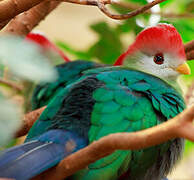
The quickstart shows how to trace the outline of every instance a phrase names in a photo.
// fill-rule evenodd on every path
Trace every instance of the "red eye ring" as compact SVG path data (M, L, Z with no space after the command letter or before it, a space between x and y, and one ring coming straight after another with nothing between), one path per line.
M164 57L162 53L157 53L154 57L154 62L159 65L160 65L164 63Z

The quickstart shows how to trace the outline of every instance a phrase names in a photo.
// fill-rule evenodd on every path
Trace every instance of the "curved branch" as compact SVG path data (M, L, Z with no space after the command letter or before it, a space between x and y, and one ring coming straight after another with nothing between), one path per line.
M57 0L59 1L49 0L48 1L44 0L42 4L40 0L33 0L33 4L30 0L31 5L28 5L29 1L25 1L25 3L22 2L25 0L4 0L4 1L0 3L0 11L1 9L2 8L11 8L11 6L13 10L6 13L7 17L5 17L5 14L4 9L0 15L0 29L1 29L9 22L11 18L15 17L18 14L24 11L28 10L28 11L18 16L13 20L9 23L8 27L3 31L8 32L9 32L21 35L25 35L43 19L46 15L50 13L51 10L48 10L48 8L49 2L55 4L51 9L53 10L60 2L64 2L80 4L85 5L91 5L98 6L101 11L111 18L121 20L130 18L142 13L152 13L148 10L155 5L164 1L166 0L156 0L144 6L140 6L134 3L119 2L114 0ZM135 11L133 11L127 14L116 15L112 14L108 11L105 6L107 4L115 4ZM193 14L175 14L171 13L169 14L163 13L159 13L161 16L166 17L180 17L193 18L194 16ZM32 7L38 4L40 3L41 3L41 4L37 6L33 8Z
M127 19L135 16L142 13L151 8L157 4L161 3L162 2L167 1L165 0L159 0L151 1L153 2L147 4L144 6L140 7L140 8L126 14L117 15L115 14L111 14L105 6L104 2L102 1L104 0L97 0L98 8L105 14L109 17L113 19L120 20Z
M149 10L145 11L147 12L143 12L143 14L154 14L159 15L166 18L194 18L194 14L192 13L180 13L182 14L170 13L156 12L152 12ZM115 1L110 4L114 4L126 9L130 10L134 10L139 8L142 6L140 5L139 5L136 3L127 2L123 1L122 2L118 1Z
M136 150L160 144L164 142L174 138L181 137L185 138L191 141L194 141L194 125L192 124L194 117L194 106L192 106L174 118L157 126L144 130L136 132L128 133L117 133L106 136L97 141L95 141L86 147L80 150L69 156L60 162L56 167L51 169L45 173L38 176L37 179L53 180L53 179L57 180L61 180L83 168L87 167L90 164L112 153L116 150Z
M119 19L121 20L133 17L141 13L149 13L151 12L146 10L148 10L155 5L164 1L166 0L156 0L146 5L141 7L140 5L133 3L124 2L120 2L113 0L57 0L58 3L62 2L66 2L79 4L86 5L94 5L99 7L101 11L107 15L108 16L114 19ZM30 9L39 4L42 2L43 3L47 1L45 0L33 0L29 1L23 0L5 0L0 2L0 29L7 24L7 22L19 14ZM112 14L107 10L105 6L107 4L114 4L118 5L122 7L128 8L135 11L133 11L127 14L121 15L116 15ZM159 13L160 15L164 17L177 18L194 18L194 15L192 14L187 13L183 14L165 13ZM49 0L46 2L51 1L56 1L54 0Z

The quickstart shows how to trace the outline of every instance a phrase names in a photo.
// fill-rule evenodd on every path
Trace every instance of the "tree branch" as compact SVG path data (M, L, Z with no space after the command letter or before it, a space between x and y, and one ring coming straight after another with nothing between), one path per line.
M191 60L194 59L194 40L193 40L189 42L184 45L186 54L187 60Z
M180 14L172 13L154 12L152 12L149 10L146 11L141 14L154 14L159 15L166 18L194 18L194 14L190 13L184 13ZM115 1L111 3L114 4L126 9L134 10L142 7L140 6L142 5L139 5L136 3L127 2L123 1Z
M42 20L53 10L61 3L59 2L55 2L43 1L43 2L27 11L17 16L12 20L9 23L3 30L2 32L5 33L13 34L22 36L26 36L34 27L38 25L41 20Z
M166 0L156 0L144 6L140 7L136 10L136 9L133 11L127 14L120 15L116 15L112 14L106 9L105 5L108 4L115 4L119 5L120 3L117 2L113 0L58 0L58 2L67 2L85 5L93 5L98 6L100 10L108 16L114 19L125 19L130 18L144 12L149 9L155 5L164 1ZM9 20L21 13L25 11L26 11L42 2L43 3L45 3L40 0L33 0L29 1L23 0L5 0L0 2L0 12L1 10L0 18L0 22L5 24L5 20ZM122 6L122 2L121 1L121 6ZM49 1L53 1L55 0L51 0ZM10 10L11 8L11 12Z
M187 60L193 60L194 58L194 50L190 51L186 53Z
M41 4L22 14L17 17L9 23L9 24L4 31L5 32L13 33L16 34L21 35L25 35L42 20L45 16L49 14L51 10L48 11L48 7L51 2L55 4L52 10L61 2L66 2L79 4L86 5L91 5L98 6L101 11L111 18L121 20L130 18L139 14L146 13L152 13L152 12L148 10L155 5L164 1L166 0L156 0L144 6L141 6L134 3L119 2L114 0L58 0L57 2L53 0L48 1L44 0ZM37 4L40 3L40 0L33 0L33 2L31 5L27 5L27 3L22 4L24 0L16 0L12 1L8 0L3 0L8 3L0 3L0 9L6 6L15 7L16 9L12 12L11 10L8 14L8 18L3 18L4 14L4 13L0 14L0 25L0 29L6 25L12 17L13 17L19 13L23 12L23 10L27 10ZM105 6L108 4L115 4L133 10L132 12L126 14L118 15L111 14ZM162 13L158 13L162 16L167 17L189 17L193 18L194 16L193 14L178 14L168 13L170 14Z
M11 20L6 20L2 22L0 22L0 30L4 28L9 22Z
M194 40L191 41L185 44L185 52L190 52L188 51L194 50Z
M179 137L185 138L191 141L194 141L194 128L193 124L194 114L194 106L192 106L174 118L157 126L144 130L136 132L130 133L117 133L106 136L97 141L95 141L86 147L80 150L69 156L63 160L55 167L44 173L33 179L57 180L61 180L86 167L90 164L102 158L111 154L116 150L136 150L160 144L171 139Z
M39 118L41 114L44 110L46 107L47 106L43 107L34 111L30 112L24 116L22 126L16 133L15 137L20 137L26 135L30 129L33 125L35 121Z
M17 90L18 91L22 91L23 89L24 88L20 85L19 85L16 83L12 81L1 78L0 79L0 84L3 84Z
M4 1L0 1L0 22L1 22L12 19L12 18L21 13L28 10L34 6L42 2L44 0L29 0L31 1L23 0L2 0Z
M105 14L109 17L113 19L121 20L130 18L142 13L151 8L157 4L161 3L162 2L167 1L165 0L159 0L151 1L153 2L147 4L144 6L140 7L140 8L126 14L119 15L113 14L111 14L105 6L105 2L104 4L103 0L97 0L98 8Z
M100 10L108 16L114 19L121 19L119 20L127 19L142 13L150 13L155 14L146 10L148 10L155 5L164 1L166 0L156 0L146 5L141 7L141 6L134 3L120 2L113 0L58 0L58 3L62 2L66 2L79 4L86 5L93 5L98 6ZM0 18L0 29L6 25L9 21L10 20L19 14L25 11L26 11L42 2L43 3L47 1L45 0L33 0L29 1L23 0L5 0L0 2L0 13L1 11ZM127 14L120 15L116 15L112 14L107 10L105 6L107 4L114 4L118 5L122 7L128 8L135 11L133 11ZM180 14L168 13L157 13L164 17L177 18L177 17L188 18L194 18L194 15L189 13ZM49 2L52 1L56 1L54 0L48 0Z

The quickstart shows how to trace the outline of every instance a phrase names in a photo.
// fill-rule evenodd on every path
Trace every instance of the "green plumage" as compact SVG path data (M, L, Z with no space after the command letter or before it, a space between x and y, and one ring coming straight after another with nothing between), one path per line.
M57 80L51 83L43 83L38 85L35 89L32 96L32 109L36 109L44 106L48 104L52 98L56 96L59 92L59 91L65 87L78 79L82 76L82 72L89 69L98 67L103 65L98 64L94 62L85 61L81 60L79 60L72 62L68 63L64 63L56 66L55 68L58 74L58 76Z
M52 128L62 128L73 131L77 128L82 130L82 126L78 127L81 120L73 121L70 125L71 116L67 121L66 118L66 114L61 112L66 112L64 109L64 104L68 98L77 98L71 94L76 87L80 85L80 89L90 86L84 82L93 77L98 83L98 87L91 91L92 96L87 98L92 100L93 104L91 112L89 112L89 116L85 117L85 121L88 120L88 127L83 131L87 132L87 138L89 143L111 133L122 132L134 132L154 126L172 118L182 111L185 107L184 101L181 95L170 85L166 82L154 76L138 71L131 69L116 67L109 67L105 68L99 68L92 70L86 71L82 77L60 91L52 100L48 105L47 109L43 113L40 118L29 132L28 139L32 138ZM166 176L166 175L170 170L181 152L181 147L176 144L181 144L180 140L175 139L164 144L137 151L123 151L119 150L114 152L114 153L91 164L86 169L82 170L70 177L70 179L89 180L97 180L101 179L106 180L110 180L117 179L122 176L123 179L138 180L146 179L154 180L158 180ZM175 152L171 152L173 144L177 146ZM52 121L56 121L60 113L60 119L58 123ZM71 105L65 104L67 108ZM82 105L80 102L80 108Z

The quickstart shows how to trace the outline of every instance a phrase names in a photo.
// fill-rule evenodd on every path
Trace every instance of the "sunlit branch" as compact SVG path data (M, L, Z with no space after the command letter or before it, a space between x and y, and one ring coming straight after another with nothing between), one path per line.
M3 29L2 33L6 33L18 35L22 36L26 36L34 27L38 25L40 21L44 19L48 14L58 6L60 2L53 2L45 1L39 4L40 5L35 6L29 10L17 16L9 22L7 26Z

